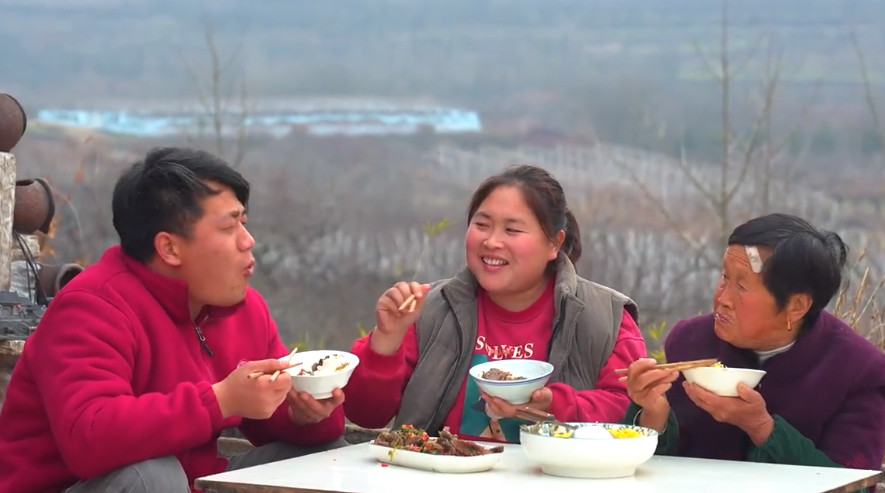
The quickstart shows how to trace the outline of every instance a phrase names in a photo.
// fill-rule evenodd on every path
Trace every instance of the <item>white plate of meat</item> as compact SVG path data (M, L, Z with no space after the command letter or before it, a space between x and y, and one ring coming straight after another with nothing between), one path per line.
M469 473L491 470L499 461L503 452L503 446L490 447L458 438L446 429L441 430L439 437L429 437L425 431L407 424L396 430L382 432L377 438L369 443L370 453L374 458L383 463L443 473Z

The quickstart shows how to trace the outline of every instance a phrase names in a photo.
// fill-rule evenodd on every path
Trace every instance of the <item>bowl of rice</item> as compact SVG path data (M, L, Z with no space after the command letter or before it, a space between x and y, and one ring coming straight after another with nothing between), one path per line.
M752 388L756 387L767 371L757 369L726 367L722 364L681 370L686 381L696 384L709 391L721 396L737 397L739 394L737 388L739 383L743 383Z
M355 355L348 352L332 350L314 350L294 354L289 361L290 365L298 365L286 370L290 375L293 387L296 391L307 392L316 399L324 399L332 397L332 391L336 388L344 388L353 372L359 363L359 358Z

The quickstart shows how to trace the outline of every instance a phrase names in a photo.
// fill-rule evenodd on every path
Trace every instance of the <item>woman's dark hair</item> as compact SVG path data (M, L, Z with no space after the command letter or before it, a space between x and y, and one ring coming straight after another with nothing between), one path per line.
M774 297L779 308L783 309L791 295L802 293L812 295L812 304L805 318L806 327L814 323L820 313L838 291L847 255L847 247L841 238L834 232L819 230L805 220L793 215L776 213L755 218L735 228L728 240L729 245L755 246L768 248L772 253L764 263L762 273L763 283Z
M519 165L508 168L502 172L483 181L475 191L470 201L467 216L468 222L472 219L481 203L495 190L502 186L512 186L519 189L548 239L552 241L560 230L564 230L565 237L559 254L565 254L575 265L580 258L582 251L579 226L574 216L568 209L564 192L559 182L548 172L540 167L529 165Z
M209 186L208 182L213 182L230 188L245 208L248 204L250 189L249 183L222 159L201 150L171 147L152 149L142 161L137 162L124 172L115 185L112 201L113 224L119 236L121 247L126 254L142 262L148 262L155 255L154 238L160 232L167 232L188 238L192 232L193 225L204 213L201 206L202 199L220 192Z

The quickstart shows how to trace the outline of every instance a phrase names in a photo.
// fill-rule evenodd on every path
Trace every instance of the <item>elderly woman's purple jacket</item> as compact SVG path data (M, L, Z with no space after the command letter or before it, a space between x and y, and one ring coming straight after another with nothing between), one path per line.
M771 357L760 366L755 352L737 348L719 339L713 331L713 315L700 316L677 323L671 331L665 343L666 360L673 362L703 358L716 358L729 367L760 368L767 371L757 389L765 399L769 413L780 417L813 442L814 446L835 462L853 468L880 469L885 451L885 354L830 313L823 312L813 326L802 331L795 344L788 351ZM707 413L692 403L683 390L680 378L667 395L679 425L678 455L717 459L746 460L753 444L742 430L732 425L717 422Z

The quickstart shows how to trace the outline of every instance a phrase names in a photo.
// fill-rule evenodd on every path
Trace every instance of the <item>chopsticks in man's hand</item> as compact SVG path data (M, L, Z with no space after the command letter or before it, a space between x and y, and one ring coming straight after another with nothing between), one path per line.
M275 381L281 373L281 372L301 365L301 362L298 362L292 365L291 361L294 356L298 350L297 346L288 356L286 360L289 366L283 370L278 370L273 373L270 378L271 382ZM256 371L249 374L248 377L249 379L253 379L265 374L264 372L260 371Z

